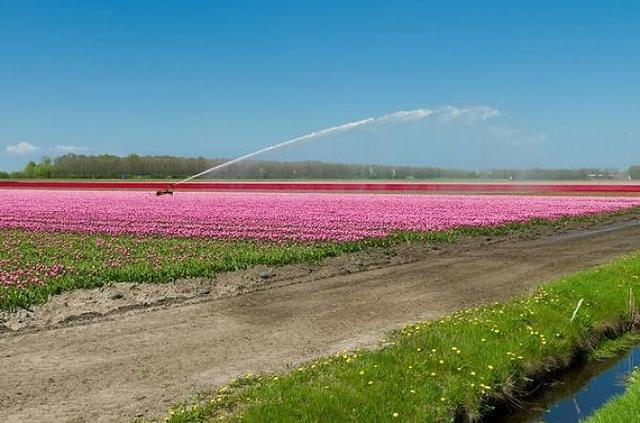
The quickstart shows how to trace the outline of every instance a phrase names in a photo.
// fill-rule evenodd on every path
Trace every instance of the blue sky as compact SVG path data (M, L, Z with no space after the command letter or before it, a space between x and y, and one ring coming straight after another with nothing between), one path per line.
M202 155L210 157L233 157L269 144L334 125L401 110L484 107L499 112L489 119L395 123L383 128L358 128L290 151L290 159L314 159L483 168L488 167L531 166L554 167L597 166L623 167L640 162L640 1L543 1L529 2L497 1L361 1L244 1L128 1L0 0L0 169L17 169L30 159L72 151L89 153Z

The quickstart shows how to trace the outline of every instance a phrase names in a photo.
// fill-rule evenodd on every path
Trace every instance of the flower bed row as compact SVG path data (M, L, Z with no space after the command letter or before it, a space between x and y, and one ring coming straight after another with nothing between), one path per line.
M487 226L526 221L536 218L546 219L614 211L640 205L640 198L600 197L444 195L342 194L264 193L183 193L157 198L141 192L85 191L3 191L3 200L0 204L0 229L21 229L44 232L67 232L171 236L222 239L242 239L280 241L351 241L369 238L381 238L399 231L433 231L465 226Z

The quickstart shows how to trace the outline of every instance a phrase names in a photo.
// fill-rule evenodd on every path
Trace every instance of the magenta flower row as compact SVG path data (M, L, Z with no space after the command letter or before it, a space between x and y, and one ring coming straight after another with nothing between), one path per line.
M349 241L372 237L383 237L397 231L429 231L469 225L493 225L539 218L552 219L561 217L619 210L640 204L640 198L565 196L449 195L352 194L294 193L177 193L173 196L155 197L147 193L102 191L7 191L0 191L0 228L14 228L35 231L154 235L286 241Z

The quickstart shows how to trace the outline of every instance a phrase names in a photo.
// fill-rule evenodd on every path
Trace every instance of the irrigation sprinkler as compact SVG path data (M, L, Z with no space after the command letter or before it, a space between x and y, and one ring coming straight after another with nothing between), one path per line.
M165 195L173 195L175 186L175 184L171 184L165 189L156 191L155 195L158 197Z

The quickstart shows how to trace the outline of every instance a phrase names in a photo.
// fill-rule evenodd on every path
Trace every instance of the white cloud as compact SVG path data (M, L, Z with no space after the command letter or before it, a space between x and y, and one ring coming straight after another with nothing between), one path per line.
M88 151L88 148L83 146L65 145L56 145L50 149L52 151L63 154L70 153L77 153L84 152Z
M5 151L10 154L23 156L32 154L41 149L40 148L28 142L21 142L14 145L10 145L6 147Z

